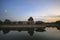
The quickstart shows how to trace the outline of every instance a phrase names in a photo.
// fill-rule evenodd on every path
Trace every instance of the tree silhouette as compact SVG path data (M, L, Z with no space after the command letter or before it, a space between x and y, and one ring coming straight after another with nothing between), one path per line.
M8 19L7 18L4 22L4 24L11 24L11 21Z
M54 23L58 26L56 27L59 31L60 29L60 20L58 21L57 21Z
M3 23L0 19L0 24L2 24Z
M60 21L57 21L54 23L59 24L60 24Z

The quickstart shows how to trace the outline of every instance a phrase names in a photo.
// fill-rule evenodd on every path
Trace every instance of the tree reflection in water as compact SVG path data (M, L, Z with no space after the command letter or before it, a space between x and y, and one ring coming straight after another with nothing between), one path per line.
M27 30L30 36L33 36L34 32L34 28L29 29ZM35 31L40 32L42 32L47 31L45 29L41 30L43 29L40 30L39 28ZM11 30L6 29L4 31L3 29L3 34L5 34L9 32ZM60 26L56 26L57 29L60 30ZM18 30L19 32L23 30Z
M28 31L29 35L32 36L33 36L34 32L35 31Z
M3 30L3 34L5 34L9 32L9 30Z

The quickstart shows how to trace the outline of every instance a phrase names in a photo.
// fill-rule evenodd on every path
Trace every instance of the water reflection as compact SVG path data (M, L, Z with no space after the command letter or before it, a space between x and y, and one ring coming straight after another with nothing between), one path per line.
M32 29L28 29L28 34L31 36L33 36L34 32L34 28L30 28ZM38 27L36 31L39 32L43 32L47 30L43 29L40 29ZM7 29L1 31L3 31L3 34L6 34L11 31L9 30L5 30ZM21 32L23 30L18 30L18 32Z
M3 34L5 34L9 32L9 30L3 30Z
M18 31L11 31L6 34L3 34L3 32L2 31L0 31L0 40L60 40L60 30L57 30L56 26L55 28L53 28L51 27L49 28L48 27L45 29L46 31L45 32L36 32L36 31L32 31L30 30L30 31L21 31L21 32L18 32ZM31 34L32 36L30 36ZM30 31L31 31L31 32Z
M35 31L28 31L29 35L32 36L33 36L34 32Z

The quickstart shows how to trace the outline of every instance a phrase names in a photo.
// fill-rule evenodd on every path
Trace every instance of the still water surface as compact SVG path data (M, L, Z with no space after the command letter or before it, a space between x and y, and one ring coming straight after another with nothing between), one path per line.
M47 31L43 32L36 32L35 30L33 36L30 36L27 31L20 31L22 32L14 31L10 31L9 33L5 34L4 35L2 31L0 31L0 40L60 40L60 30L55 29L57 28L50 28L52 27L44 29Z

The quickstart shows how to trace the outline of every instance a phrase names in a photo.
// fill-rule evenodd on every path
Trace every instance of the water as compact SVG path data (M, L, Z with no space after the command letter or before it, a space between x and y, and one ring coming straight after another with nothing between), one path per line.
M2 31L0 31L0 40L60 40L60 30L55 29L57 28L50 28L52 27L44 29L47 31L43 32L36 32L35 30L33 36L30 36L28 33L28 31L20 31L22 32L14 31L10 31L9 33L5 34L4 35Z

